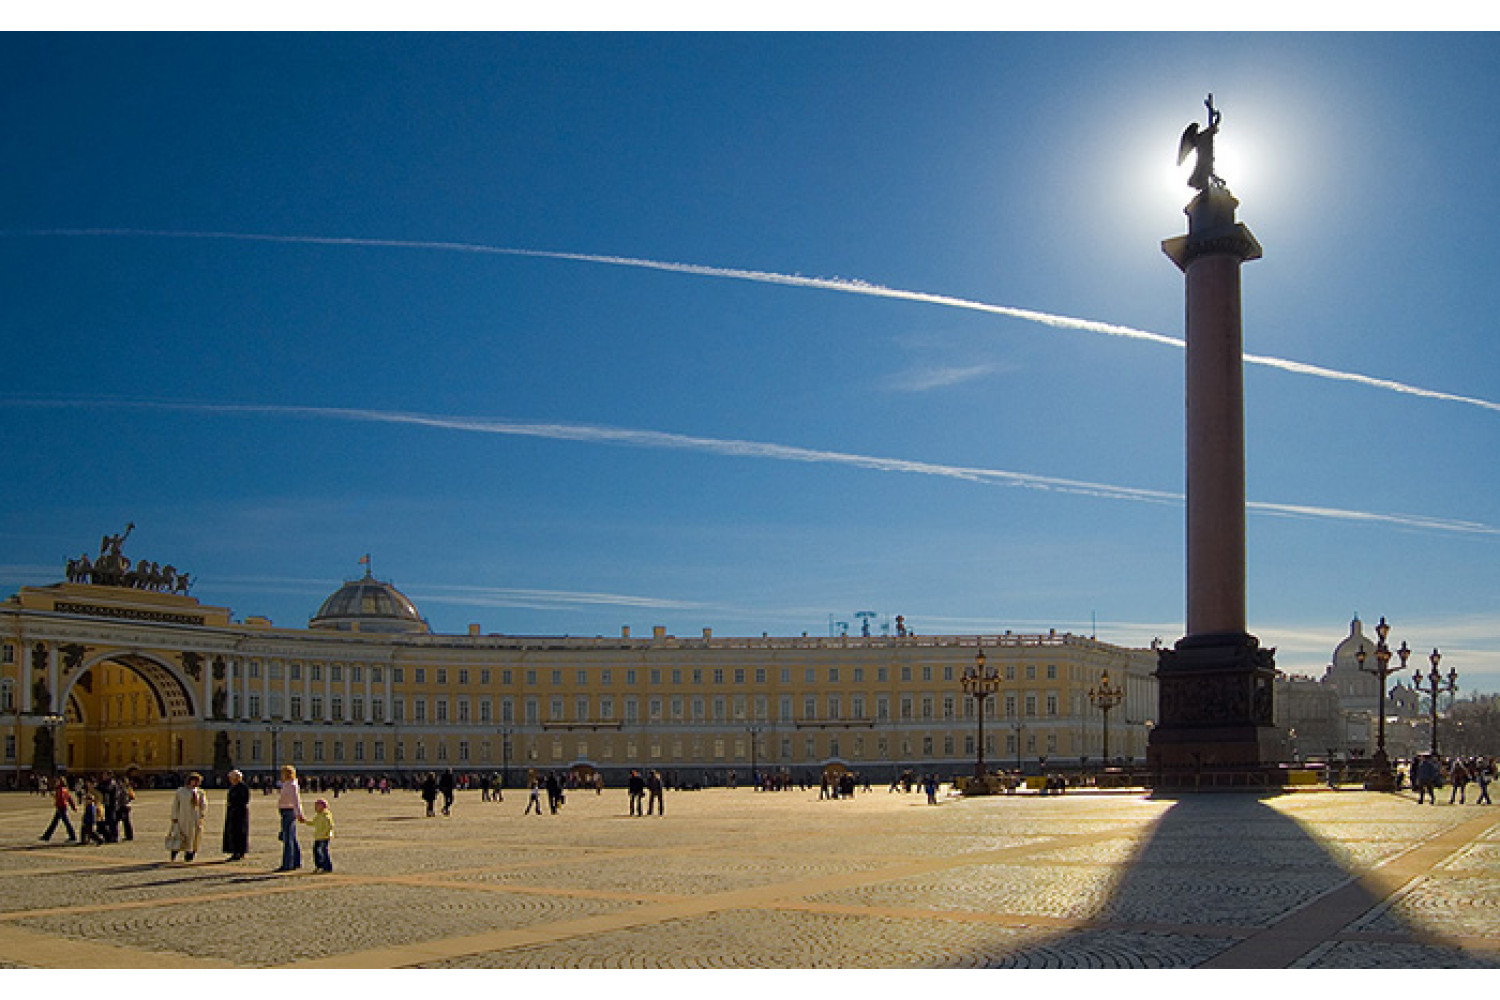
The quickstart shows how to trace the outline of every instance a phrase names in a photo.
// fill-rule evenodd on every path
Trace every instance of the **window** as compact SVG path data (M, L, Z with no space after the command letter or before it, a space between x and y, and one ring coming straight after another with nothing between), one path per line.
M501 684L508 686L513 683L513 675L511 669L503 669L501 673Z
M1046 678L1050 680L1055 680L1057 677L1057 668L1055 664L1050 664L1046 666Z
M355 697L351 699L351 713L350 718L354 721L363 721L365 717L364 712L364 702L362 697Z
M383 762L385 759L385 745L383 741L377 741L373 744L374 754L374 760L377 762Z
M0 711L11 713L15 711L15 683L8 678L0 682ZM10 650L14 648L8 645L6 649Z
M465 740L460 740L458 746L458 757L461 762L468 762L470 759L470 746L469 742Z
M829 667L829 683L835 683L839 682L839 667Z
M359 665L353 665L351 668L351 678L353 682L362 682L363 678L363 668Z
M900 704L900 717L904 720L910 720L913 716L913 699L909 696L902 696Z
M261 715L261 697L257 694L251 694L249 698L250 714L251 718L259 718Z
M362 762L365 758L365 745L363 741L355 741L353 749L353 759L357 762Z
M746 676L745 670L741 668L737 668L734 672L734 683L739 684L744 684Z
M561 697L552 697L550 704L550 712L549 719L552 721L562 721L564 713L564 699Z
M654 668L650 670L650 684L655 685L659 685L661 682L661 671Z
M922 667L922 680L925 682L930 682L933 678L932 668L929 664Z
M384 716L384 702L382 698L373 698L371 704L371 720L376 723L381 723L385 721Z
M539 700L535 697L529 697L525 700L524 707L525 723L529 725L535 725L539 723Z
M313 681L322 681L322 664L315 663L311 665L310 674L310 679Z
M436 668L436 682L440 685L445 685L448 683L447 668Z
M1007 717L1013 717L1016 715L1017 701L1015 694L1006 694L1004 697L1004 712Z
M947 720L953 719L955 714L955 703L953 695L945 695L943 699L943 718Z
M413 719L415 722L422 723L427 721L427 704L425 698L418 697L413 699Z
M551 684L554 686L560 686L563 684L562 675L562 670L558 669L551 670Z
M342 741L335 741L333 744L333 760L336 762L342 762L344 759L344 745Z
M3 644L3 663L15 663L15 648L14 644L8 643Z
M781 684L790 684L790 675L791 673L790 668L782 668L781 673Z
M513 700L511 697L504 697L501 702L501 721L504 723L514 723Z
M394 723L400 723L405 721L405 703L403 697L397 696L392 698L392 706L391 718Z
M793 716L792 709L792 697L789 695L782 695L780 699L779 717L781 721L791 721Z
M435 721L440 722L447 722L449 718L449 703L446 697L434 698L434 703Z
M575 719L580 722L587 721L589 717L588 702L588 698L583 696L575 698Z
M471 721L471 703L469 697L460 697L456 700L457 720L460 723L467 723Z
M706 708L705 699L699 695L692 698L691 706L692 718L695 721L701 721L705 719Z
M682 695L673 695L671 701L671 719L679 721L684 718L684 700Z
M600 678L601 685L606 686L612 685L612 670L607 668L601 671Z
M877 696L876 703L876 716L877 720L882 721L888 720L890 716L889 709L889 700L888 696Z
M419 684L426 684L426 673L425 668L414 668L414 683Z
M853 670L853 678L854 682L859 683L863 682L864 678L864 668L860 667L855 667Z
M538 682L538 678L537 671L533 669L528 669L525 673L525 683L529 686L535 686Z
M724 672L722 668L716 668L713 672L713 682L716 684L724 684Z
M828 718L831 720L839 720L841 717L841 704L840 697L834 693L827 696Z
M601 696L600 703L600 718L604 721L612 721L614 717L614 704L612 696Z
M1025 713L1028 717L1037 715L1037 699L1035 694L1025 694Z
M1027 664L1025 670L1025 679L1032 680L1036 678L1036 664Z
M578 669L576 672L576 686L586 686L588 682L587 679L587 673L585 669Z
M804 697L803 712L803 719L810 720L816 719L816 697L809 695Z
M331 715L332 721L339 722L343 720L343 702L340 696L335 695L331 699Z
M330 670L330 679L333 681L342 681L342 666L339 664L332 664Z
M480 675L480 682L482 686L488 686L491 684L492 674L490 668L482 668Z
M320 740L315 740L313 746L313 758L315 762L321 762L325 760L324 747L324 743Z
M662 699L659 697L651 697L648 705L649 717L651 721L660 721L662 717Z
M470 680L469 670L466 668L461 668L458 672L458 683L461 685L465 685L469 684Z
M370 681L377 684L383 683L383 672L381 667L377 666L372 666L370 672Z
M912 678L911 669L908 665L901 667L901 682L910 682Z
M392 667L392 682L398 684L404 683L404 668L400 667Z
M934 699L930 696L924 696L921 703L922 719L929 719L933 718L934 706Z
M804 675L804 682L808 684L815 683L815 668L808 667L810 668L805 668Z
M882 666L877 668L877 674L876 678L877 682L882 683L887 682L887 667Z
M491 698L482 698L479 702L479 714L480 722L485 723L492 722L493 703Z
M636 676L636 670L632 668L626 670L626 685L635 685L637 681Z
M1046 714L1050 716L1056 716L1058 713L1058 696L1054 693L1048 693L1045 700L1046 710Z
M635 724L638 720L638 702L636 696L627 696L624 700L624 721L628 724ZM631 750L628 755L634 756L635 752Z

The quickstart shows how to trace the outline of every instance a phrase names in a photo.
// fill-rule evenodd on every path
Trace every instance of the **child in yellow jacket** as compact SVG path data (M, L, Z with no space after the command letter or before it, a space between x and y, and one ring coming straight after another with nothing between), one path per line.
M314 837L313 852L315 867L318 872L333 872L329 849L334 827L334 820L326 800L321 798L315 801L315 813L312 819L302 819L301 822L312 824Z

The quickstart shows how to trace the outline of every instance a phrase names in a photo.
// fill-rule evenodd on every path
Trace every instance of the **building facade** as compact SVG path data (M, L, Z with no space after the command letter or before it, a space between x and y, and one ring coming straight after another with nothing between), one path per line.
M979 708L959 684L981 651L1002 682L984 707L983 756L994 767L1074 766L1101 758L1106 720L1089 696L1105 674L1125 695L1108 719L1111 758L1142 759L1156 704L1155 653L1068 634L828 637L673 636L660 627L646 636L569 637L433 634L406 595L367 574L334 592L304 629L277 628L261 617L235 621L230 612L181 593L70 574L70 582L23 588L0 607L0 719L5 729L2 769L15 778L51 764L78 771L135 769L145 774L238 767L251 774L288 761L315 773L399 774L435 770L517 773L540 768L593 768L614 781L633 767L653 767L721 781L730 770L746 781L753 770L804 773L839 764L877 779L907 770L969 773L978 750Z

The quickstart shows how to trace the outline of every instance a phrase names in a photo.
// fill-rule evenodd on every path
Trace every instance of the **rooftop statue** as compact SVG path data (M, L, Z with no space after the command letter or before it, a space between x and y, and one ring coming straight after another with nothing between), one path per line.
M1196 121L1189 125L1182 135L1179 146L1178 165L1184 162L1188 155L1196 151L1197 157L1195 168L1188 180L1188 185L1199 190L1206 190L1211 187L1224 188L1225 182L1214 173L1214 138L1217 133L1222 113L1213 107L1213 94L1209 94L1205 104L1208 111L1208 126L1201 131Z

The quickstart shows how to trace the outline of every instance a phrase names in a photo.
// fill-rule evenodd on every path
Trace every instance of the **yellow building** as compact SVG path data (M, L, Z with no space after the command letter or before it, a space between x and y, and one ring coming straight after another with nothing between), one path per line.
M1106 673L1124 699L1108 716L1110 756L1142 759L1156 704L1155 653L1068 634L842 637L761 637L675 636L658 627L651 636L565 637L432 633L410 599L369 575L338 588L304 629L277 628L261 617L235 622L229 609L207 605L160 582L151 590L106 574L70 573L73 582L23 588L0 607L0 722L5 732L0 774L18 778L49 767L47 749L56 744L58 765L76 771L137 769L146 773L238 767L251 774L291 761L307 772L404 775L427 770L490 772L588 766L615 780L635 766L678 772L686 780L748 780L752 769L805 776L833 763L882 781L903 770L970 773L976 756L977 706L960 681L982 651L1000 686L984 707L984 758L994 767L1073 766L1102 757L1106 719L1090 698Z

